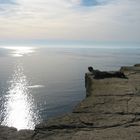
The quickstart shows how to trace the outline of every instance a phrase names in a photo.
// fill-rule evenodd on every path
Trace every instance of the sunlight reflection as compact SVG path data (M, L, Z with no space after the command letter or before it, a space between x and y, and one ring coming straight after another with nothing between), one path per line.
M2 125L12 126L17 128L18 129L33 129L38 120L38 116L36 112L35 114L35 109L34 104L33 106L34 101L29 91L28 87L28 83L27 78L24 74L23 72L23 68L21 65L17 65L19 66L16 66L14 73L12 77L12 81L11 79L10 84L8 91L7 91L5 107L5 118L3 122L2 121Z
M4 48L12 51L10 55L12 55L14 57L23 57L21 56L25 55L35 52L35 50L31 47L26 47L20 46L14 47L12 46L8 47L9 46L5 47Z

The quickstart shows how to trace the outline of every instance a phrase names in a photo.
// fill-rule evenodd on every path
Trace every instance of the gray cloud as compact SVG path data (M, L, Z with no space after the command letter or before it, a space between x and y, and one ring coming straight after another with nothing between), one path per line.
M103 41L107 40L134 41L140 41L140 13L139 15L140 9L140 0L96 0L95 3L89 3L95 6L81 5L81 0L17 0L18 5L14 5L6 3L4 8L5 12L0 15L0 38L29 39L49 39L80 40L92 40ZM1 15L6 15L6 18Z
M3 4L16 4L16 1L14 0L0 0L0 5Z
M0 16L5 17L7 17L14 14L15 12L15 10L17 6L18 5L16 0L0 0Z

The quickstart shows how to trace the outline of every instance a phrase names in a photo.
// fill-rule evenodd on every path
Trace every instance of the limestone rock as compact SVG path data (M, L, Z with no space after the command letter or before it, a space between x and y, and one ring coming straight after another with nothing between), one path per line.
M131 67L122 67L121 71L127 75L128 79L116 78L94 79L92 73L86 73L85 78L85 84L87 97L75 107L72 113L69 113L59 117L51 119L36 126L34 131L30 130L24 130L18 131L14 128L10 128L2 126L0 128L0 140L6 140L4 139L11 140L139 140L140 138L140 64L137 64Z
M17 129L12 127L0 126L0 140L31 140L33 135L34 135L34 131L32 130L23 130L17 131Z

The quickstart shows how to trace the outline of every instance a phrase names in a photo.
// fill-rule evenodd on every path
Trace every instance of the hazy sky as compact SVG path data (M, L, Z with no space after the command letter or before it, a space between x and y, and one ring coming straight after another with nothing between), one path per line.
M7 40L11 39L26 40L42 39L53 40L82 40L105 41L125 41L140 42L140 0L0 0L0 40Z

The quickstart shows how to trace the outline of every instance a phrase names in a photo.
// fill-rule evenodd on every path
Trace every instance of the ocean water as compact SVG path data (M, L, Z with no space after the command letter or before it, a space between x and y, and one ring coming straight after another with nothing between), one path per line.
M105 70L119 70L121 66L125 65L130 66L140 62L140 48L85 48L56 48L44 47L12 46L1 46L0 49L0 123L3 125L16 127L18 129L33 129L35 125L43 121L47 121L47 119L53 117L69 112L71 112L74 106L83 99L85 98L86 92L85 94L84 76L87 71L87 66L92 66L96 69Z

